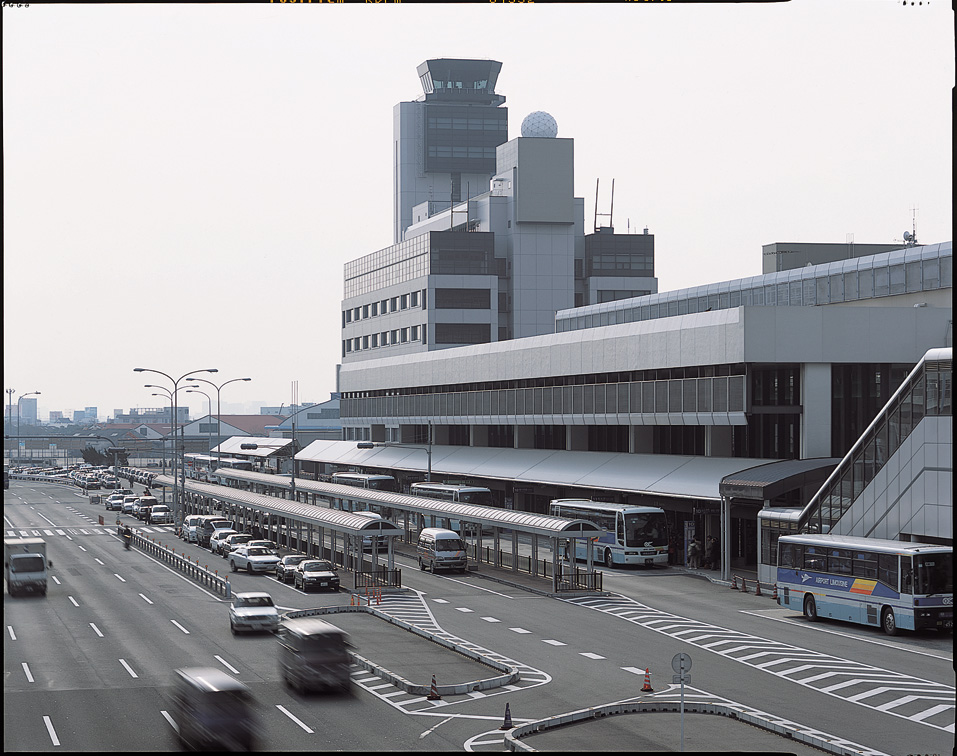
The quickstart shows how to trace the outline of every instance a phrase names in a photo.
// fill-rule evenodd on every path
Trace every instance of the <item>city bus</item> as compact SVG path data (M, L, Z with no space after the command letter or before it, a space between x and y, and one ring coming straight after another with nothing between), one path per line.
M895 635L902 629L936 628L942 631L953 632L953 568L952 547L919 543L825 534L782 535L778 540L777 586L779 605L802 612L809 621L828 618L883 628L886 634Z
M598 502L578 499L557 499L550 502L550 514L559 517L585 520L593 523L605 532L603 536L593 542L594 558L610 568L625 565L668 566L668 539L667 522L664 510L657 507ZM586 559L587 542L580 539L574 539L575 559Z
M409 492L413 495L453 502L481 506L492 506L491 492L488 488L482 487L426 482L418 482L411 485Z
M387 475L381 475L350 472L339 472L332 474L330 482L332 483L374 490L393 492L397 492L397 485L394 477Z

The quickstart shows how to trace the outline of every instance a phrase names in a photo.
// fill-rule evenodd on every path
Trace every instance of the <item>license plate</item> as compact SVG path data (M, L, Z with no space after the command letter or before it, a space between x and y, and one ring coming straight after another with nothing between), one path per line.
M328 585L328 582L321 582L320 585L322 587L324 587Z

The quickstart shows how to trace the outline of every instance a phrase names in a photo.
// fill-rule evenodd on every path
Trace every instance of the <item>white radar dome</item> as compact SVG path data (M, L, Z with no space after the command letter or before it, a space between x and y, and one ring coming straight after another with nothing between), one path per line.
M523 137L556 138L558 131L558 127L556 119L548 113L543 111L536 111L526 116L521 125L521 133Z

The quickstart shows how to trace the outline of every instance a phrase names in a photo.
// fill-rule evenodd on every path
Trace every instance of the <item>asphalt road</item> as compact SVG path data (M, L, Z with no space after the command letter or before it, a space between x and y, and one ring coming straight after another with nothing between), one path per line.
M385 597L378 610L475 649L522 671L515 685L430 700L356 667L353 696L298 696L281 685L272 636L231 636L224 600L144 554L125 551L111 528L97 527L97 517L116 518L68 487L14 481L4 497L5 534L40 533L47 540L54 578L46 598L4 599L4 747L6 751L166 750L173 746L168 692L174 668L215 665L249 684L256 699L264 750L503 750L503 722L507 704L514 725L624 700L679 699L670 660L679 652L693 659L687 700L722 700L873 754L950 753L954 744L954 675L951 637L929 632L887 638L877 630L836 623L810 623L764 598L736 592L673 570L613 570L605 572L606 597L560 601L469 575L430 575L402 560L404 594ZM411 682L449 684L488 677L495 672L366 614L330 617L351 633L359 653ZM546 750L679 750L679 715L655 713L612 717L529 736L528 744ZM810 753L804 747L730 720L706 715L685 715L685 750L753 750ZM269 576L232 575L235 590L266 590L287 610L350 604L348 593L305 594ZM218 567L222 560L193 545L186 551ZM647 669L653 692L642 692Z

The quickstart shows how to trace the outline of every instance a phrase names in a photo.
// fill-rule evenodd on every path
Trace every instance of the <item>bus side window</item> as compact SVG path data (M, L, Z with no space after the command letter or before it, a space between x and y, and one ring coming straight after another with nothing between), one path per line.
M878 579L897 592L898 589L898 555L879 555L878 560Z
M913 571L911 558L909 556L901 557L901 587L900 592L903 594L913 594Z

